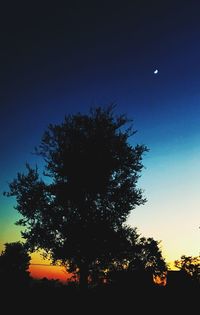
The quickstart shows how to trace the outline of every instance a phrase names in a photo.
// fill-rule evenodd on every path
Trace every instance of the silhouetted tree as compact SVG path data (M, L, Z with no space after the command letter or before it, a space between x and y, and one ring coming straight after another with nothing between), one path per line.
M167 266L163 257L162 254L161 250L159 246L160 242L155 240L152 238L138 237L135 244L133 242L132 246L133 248L132 252L132 256L130 260L129 267L130 270L140 270L138 269L149 271L153 273L155 275L160 275L167 270Z
M182 257L181 255L181 260L176 260L174 263L176 268L177 267L183 273L184 273L190 277L196 284L200 284L200 257L196 257L188 256L183 255Z
M23 287L23 285L27 284L27 283L29 279L29 271L28 271L30 263L31 258L27 251L27 250L24 245L20 242L14 242L12 243L6 243L5 246L5 250L1 252L0 259L0 277L1 281L4 285L8 284L10 286L16 286Z
M131 274L137 275L141 279L141 275L149 274L153 281L153 275L161 276L167 271L167 266L163 257L161 250L159 246L159 242L151 238L146 238L142 237L137 233L137 229L134 229L128 226L124 226L121 231L123 235L121 238L121 249L118 245L119 250L115 253L118 254L112 259L111 263L108 268L111 275L113 273L125 271L124 274L128 274L129 279Z
M86 286L90 268L98 261L102 260L105 256L110 257L116 249L119 235L117 233L121 228L131 210L145 202L141 190L137 188L137 182L143 167L142 162L142 157L147 148L143 145L132 146L127 140L135 133L130 122L125 115L116 116L113 112L114 106L104 109L100 107L91 110L88 115L80 114L66 116L63 123L59 125L50 125L44 135L38 148L35 152L45 160L45 169L44 176L51 177L47 183L44 179L40 179L38 169L34 169L27 165L27 174L18 173L17 177L10 185L10 191L6 196L16 196L17 202L16 208L24 217L17 222L26 228L21 234L26 240L30 250L41 248L55 261L60 260L66 264L70 270L80 271L80 284L84 287Z

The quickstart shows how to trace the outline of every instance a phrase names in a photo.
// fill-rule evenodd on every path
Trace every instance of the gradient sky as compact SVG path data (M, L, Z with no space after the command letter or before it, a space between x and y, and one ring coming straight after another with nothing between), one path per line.
M0 250L4 243L19 240L21 230L13 224L19 216L13 208L16 200L2 196L2 192L8 189L7 183L13 179L18 171L23 171L25 162L37 163L42 170L42 162L32 154L34 147L39 144L42 135L49 123L61 123L64 115L79 112L88 112L89 107L96 105L106 105L114 101L117 105L116 112L125 113L134 120L134 126L138 131L131 141L133 145L137 143L146 144L150 150L144 157L144 170L138 185L143 189L148 200L146 204L135 209L130 216L128 222L133 226L137 226L140 233L144 236L161 240L163 253L168 262L179 259L182 254L197 256L200 251L200 96L200 2L191 0L139 1L124 1L117 4L113 1L73 1L70 5L52 4L47 5L13 2L12 6L8 4L1 5L0 16L0 67L0 163L1 167L0 186ZM34 263L40 262L39 258L33 258ZM158 73L154 74L156 68Z

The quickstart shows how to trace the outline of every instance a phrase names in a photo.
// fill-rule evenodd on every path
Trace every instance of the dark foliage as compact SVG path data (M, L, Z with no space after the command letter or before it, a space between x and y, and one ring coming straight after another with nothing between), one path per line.
M10 191L6 196L15 196L17 201L16 209L22 214L23 218L17 222L26 229L21 233L26 240L29 249L33 251L41 247L55 261L61 261L67 265L69 269L80 273L81 284L86 285L90 269L98 262L110 260L115 256L124 223L131 210L145 202L141 190L137 188L137 182L143 167L142 162L143 153L147 151L146 147L142 145L133 146L127 141L135 132L130 121L123 115L115 116L113 112L115 107L111 106L105 109L99 107L91 110L88 115L80 114L67 116L61 125L50 125L36 151L45 161L45 170L44 175L51 179L47 182L39 177L38 168L33 169L27 164L27 174L18 173L17 177L10 185Z
M176 260L175 262L175 266L179 269L180 269L180 273L182 274L182 278L184 278L187 284L190 285L199 286L200 288L200 257L195 257L182 255L180 260Z
M141 237L137 232L137 230L125 225L121 229L117 231L116 235L117 239L115 251L113 246L112 257L105 256L101 261L96 261L92 269L90 274L92 283L97 284L100 279L101 284L104 280L109 283L115 282L116 284L116 279L120 279L125 282L129 278L131 279L128 281L133 283L133 278L134 276L136 285L137 285L141 282L144 274L144 283L148 277L147 281L152 284L153 282L153 276L157 276L161 277L165 275L167 268L164 258L162 256L161 250L159 246L159 242L154 240L153 238L147 238ZM136 280L136 276L138 279L139 281Z
M28 272L31 257L30 256L27 251L27 250L23 244L19 242L15 242L11 243L6 243L5 246L5 250L1 253L0 258L0 280L2 287L22 287L27 285L30 279L29 276L29 270Z

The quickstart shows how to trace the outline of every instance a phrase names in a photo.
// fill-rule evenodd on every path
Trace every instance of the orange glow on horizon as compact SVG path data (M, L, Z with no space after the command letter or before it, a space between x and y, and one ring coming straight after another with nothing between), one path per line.
M42 264L31 264L29 268L30 275L32 278L39 279L46 278L50 280L52 279L57 280L58 280L64 283L70 279L72 275L73 274L67 273L67 272L64 267L58 266L54 266Z

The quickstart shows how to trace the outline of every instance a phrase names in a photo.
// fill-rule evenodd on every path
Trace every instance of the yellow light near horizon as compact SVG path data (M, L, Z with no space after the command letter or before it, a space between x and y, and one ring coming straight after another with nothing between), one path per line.
M31 254L31 264L44 264L48 265L50 264L50 260L48 259L44 259L44 257L42 255L42 251L38 251Z

